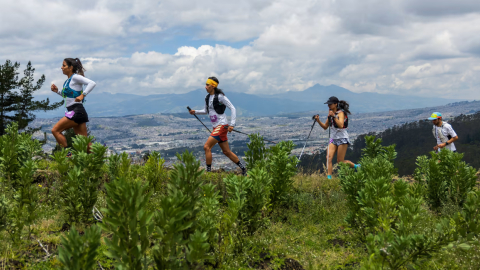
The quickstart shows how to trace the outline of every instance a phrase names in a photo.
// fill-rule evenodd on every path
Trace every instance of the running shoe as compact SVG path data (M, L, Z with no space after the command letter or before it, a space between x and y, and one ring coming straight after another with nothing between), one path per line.
M73 157L72 156L72 153L70 152L69 151L66 157L69 158Z
M355 164L354 167L356 173L357 171L357 169L361 167L361 164Z
M247 169L245 168L242 169L242 174L243 176L247 176Z

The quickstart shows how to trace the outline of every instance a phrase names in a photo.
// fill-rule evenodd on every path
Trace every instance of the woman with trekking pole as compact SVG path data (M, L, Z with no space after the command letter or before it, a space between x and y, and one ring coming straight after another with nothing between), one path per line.
M233 131L235 125L236 115L236 109L225 95L221 89L217 88L219 81L216 77L208 77L205 88L208 93L205 100L204 110L189 110L189 113L193 115L197 114L201 115L204 114L208 114L212 124L213 130L206 142L204 146L204 152L205 150L207 172L211 172L212 156L211 150L214 145L218 143L224 155L226 156L239 167L241 168L243 175L246 175L246 169L237 156L230 150L228 142L227 133ZM231 111L231 121L229 126L225 111L227 106Z
M332 171L332 159L336 151L337 153L337 163L345 163L350 165L350 167L357 169L360 165L352 162L348 160L344 160L346 152L350 143L347 130L348 124L348 114L351 114L349 110L349 104L343 100L339 101L337 97L332 96L325 104L328 104L329 110L329 114L325 123L322 123L319 119L319 115L315 115L315 119L324 130L330 127L331 134L329 139L329 143L327 147L327 175L328 179L331 179Z
M65 148L67 147L67 141L62 132L68 129L73 128L75 134L80 135L87 136L87 129L86 122L89 122L87 113L83 105L84 99L93 89L96 85L96 83L84 77L84 69L79 58L65 58L62 64L61 70L68 78L64 83L61 92L55 84L51 84L51 91L55 92L65 99L65 105L66 109L65 116L58 121L52 129L52 133L58 144ZM85 90L83 90L83 85L86 85ZM71 156L70 152L67 156Z

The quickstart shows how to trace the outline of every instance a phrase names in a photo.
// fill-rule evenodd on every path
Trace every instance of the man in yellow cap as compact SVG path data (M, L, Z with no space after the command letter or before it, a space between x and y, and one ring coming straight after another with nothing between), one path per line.
M435 112L427 119L432 121L433 125L433 129L432 132L437 141L437 145L433 147L435 151L439 151L441 148L445 148L456 153L456 149L454 143L458 138L458 136L453 129L451 125L447 123L442 120L442 114L438 112Z

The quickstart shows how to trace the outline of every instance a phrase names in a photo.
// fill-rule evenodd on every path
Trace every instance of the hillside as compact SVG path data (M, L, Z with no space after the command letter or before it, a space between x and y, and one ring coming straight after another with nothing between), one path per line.
M396 148L398 155L394 163L398 169L399 175L409 175L413 174L415 167L415 163L417 156L426 155L431 151L435 145L435 140L432 135L432 124L426 120L419 120L421 121L407 123L389 128L382 132L359 135L353 143L353 147L347 151L346 159L356 161L361 157L361 149L365 147L365 135L375 135L383 140L384 145L396 144ZM464 160L475 168L480 168L480 112L467 115L460 115L448 121L460 138L455 143L458 152L464 154ZM308 171L323 170L323 164L325 164L325 150L319 154L303 157L300 166Z

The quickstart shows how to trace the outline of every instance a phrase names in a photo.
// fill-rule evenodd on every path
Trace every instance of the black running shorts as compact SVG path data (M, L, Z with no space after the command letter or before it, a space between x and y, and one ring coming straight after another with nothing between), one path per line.
M68 112L73 111L75 112L72 118L66 118L73 121L78 124L89 122L88 117L88 115L83 105L84 104L75 104L68 107L67 108Z

